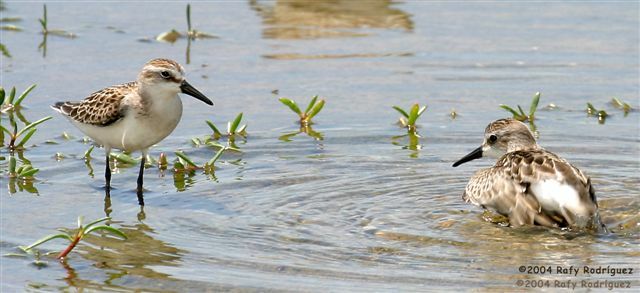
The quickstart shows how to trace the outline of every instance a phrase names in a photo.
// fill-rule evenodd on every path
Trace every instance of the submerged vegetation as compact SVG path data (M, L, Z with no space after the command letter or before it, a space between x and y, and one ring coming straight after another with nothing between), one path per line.
M609 115L608 114L605 110L599 110L595 108L592 104L588 102L586 111L588 115L589 116L593 116L598 118L598 122L601 124L604 124L606 119Z
M12 57L12 56L9 51L7 47L4 44L0 43L0 51L1 51L3 56L10 58Z
M27 252L40 245L55 239L65 239L69 241L69 245L57 255L57 258L61 260L65 258L77 245L83 238L93 232L102 231L120 238L126 241L127 236L119 229L106 225L96 225L100 223L111 220L111 218L107 217L95 220L83 226L83 217L79 216L77 220L77 229L69 231L62 229L58 229L63 233L54 234L43 237L27 247L20 247L23 251Z
M625 118L629 113L630 112L636 110L633 108L627 103L618 98L614 97L613 99L612 97L611 103L613 106L623 111Z
M312 98L304 112L300 110L297 104L293 100L286 98L280 98L279 101L290 108L294 113L298 114L299 118L299 123L303 126L307 126L313 124L312 119L314 117L321 111L325 104L325 99L318 100L319 97L317 95Z
M506 110L512 114L514 119L522 122L526 122L528 121L532 123L535 119L535 113L537 109L539 103L541 92L537 92L534 96L531 103L528 114L524 112L523 108L519 105L517 105L518 111L517 111L510 107L504 104L500 104L500 107Z

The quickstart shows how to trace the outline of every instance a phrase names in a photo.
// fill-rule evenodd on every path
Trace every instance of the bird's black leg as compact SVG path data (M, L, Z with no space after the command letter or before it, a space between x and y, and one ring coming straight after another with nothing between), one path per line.
M143 154L140 166L139 173L137 181L137 193L140 206L144 206L143 193L143 179L144 169L146 161L146 156L147 155Z
M110 191L111 172L110 167L109 160L110 162L109 153L110 152L107 152L106 157L105 177L105 181L106 183L105 187L107 195L109 195Z

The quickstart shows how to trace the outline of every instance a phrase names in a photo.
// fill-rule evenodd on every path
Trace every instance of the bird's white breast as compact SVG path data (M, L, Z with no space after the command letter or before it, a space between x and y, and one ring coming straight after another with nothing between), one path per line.
M92 138L96 142L109 148L115 148L128 151L144 150L159 142L170 134L175 128L179 122L182 114L182 102L176 94L174 97L168 98L156 99L144 109L129 105L125 116L120 120L108 126L99 126L81 123L73 121L79 129Z

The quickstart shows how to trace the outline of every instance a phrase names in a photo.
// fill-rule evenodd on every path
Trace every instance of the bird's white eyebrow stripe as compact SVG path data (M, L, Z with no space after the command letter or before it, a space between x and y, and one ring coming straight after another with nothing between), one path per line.
M154 71L170 70L174 70L173 68L163 67L161 67L150 65L149 64L148 69Z

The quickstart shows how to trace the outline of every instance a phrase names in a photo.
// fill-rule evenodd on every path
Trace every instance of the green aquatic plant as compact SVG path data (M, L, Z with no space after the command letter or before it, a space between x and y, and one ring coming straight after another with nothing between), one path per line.
M212 129L213 133L213 138L217 140L218 139L224 136L231 138L238 136L246 137L247 135L246 130L247 124L240 126L243 117L243 113L241 111L236 117L233 121L227 121L227 131L225 135L216 127L214 123L209 120L205 121L208 126ZM195 145L200 143L194 142Z
M127 165L137 165L140 159L136 159L132 157L129 153L124 152L114 153L113 152L109 154L109 157L117 162Z
M64 37L69 38L74 38L77 36L73 33L71 33L65 30L57 29L49 29L48 27L48 23L47 8L46 4L43 4L43 17L38 19L38 20L41 25L41 31L43 35L52 35Z
M6 160L8 159L6 173L1 175L8 177L8 183L7 185L9 194L14 194L20 191L25 191L34 194L38 194L38 190L34 186L35 176L39 171L39 169L33 167L30 161L26 157L25 159L23 152L11 152L8 157L0 157L0 160ZM16 155L20 160L20 166L18 166L18 161Z
M4 24L0 27L1 30L8 31L12 31L19 32L23 30L22 28L16 25L12 24L11 23L20 22L22 19L18 17L4 17L0 18L0 23ZM9 23L10 24L7 24L5 23ZM4 47L4 45L1 46Z
M197 163L183 152L181 151L176 151L175 154L178 157L174 163L174 172L185 172L189 173L199 169L203 169L207 173L211 173L215 170L214 166L216 162L222 155L225 151L229 150L236 151L241 151L238 149L230 146L226 146L218 144L214 146L219 147L219 149L210 160L205 163L201 165Z
M39 169L35 168L29 163L24 163L19 167L17 167L17 161L14 156L10 156L9 159L8 174L9 178L15 179L26 180L33 180L36 173L39 172Z
M187 23L187 37L194 40L197 39L217 38L216 36L208 33L202 32L192 28L191 21L191 8L190 4L188 4L186 9Z
M537 109L539 103L541 92L537 92L534 96L532 100L528 114L524 112L523 108L519 105L517 105L518 111L517 111L510 107L504 104L500 104L500 107L506 110L512 114L514 119L524 122L528 121L533 122L535 119L535 113Z
M4 17L0 18L0 23L9 23L18 22L22 21L22 18L18 17Z
M450 118L453 120L455 120L457 118L458 114L456 110L454 109L452 109L449 114Z
M84 217L79 216L77 220L77 228L74 232L58 229L63 233L54 234L43 237L27 247L20 247L23 251L27 252L42 244L55 239L67 239L70 243L66 248L57 255L57 258L62 260L72 251L83 238L93 232L99 231L103 231L120 238L126 241L127 237L120 229L105 225L96 225L101 223L112 219L109 217L102 218L91 222L85 225L82 222Z
M23 29L15 25L11 25L12 24L8 25L2 25L0 28L2 30L6 31L10 31L19 32Z
M6 133L10 138L8 146L10 150L23 149L26 143L33 135L37 130L36 126L52 118L51 116L48 116L29 124L20 130L17 130L17 124L14 119L12 121L13 131L11 131L4 126L0 125L0 129L2 133L1 138L4 143L4 133ZM22 138L20 141L16 142L21 136Z
M416 103L407 111L397 106L393 106L392 108L399 112L402 116L398 122L403 128L407 128L409 133L416 133L417 129L417 125L416 124L417 120L423 113L427 108L427 106L420 107L420 105Z
M627 103L618 98L614 97L613 99L612 97L611 103L613 106L623 111L625 118L629 113L630 112L634 110L628 103Z
M609 115L608 114L605 110L599 110L595 108L592 104L588 102L586 111L589 117L590 116L594 116L598 118L599 125L600 124L604 124L606 119Z
M167 157L165 153L161 153L158 160L158 168L162 171L166 170L168 166L168 162Z
M318 100L319 97L317 95L312 98L304 112L303 113L293 100L286 98L280 98L279 101L290 108L294 112L299 115L299 123L303 126L312 124L312 118L314 117L321 111L325 104L325 99Z
M7 47L4 44L0 43L0 50L2 53L2 55L8 58L11 58L12 56L9 51Z
M192 28L191 21L191 7L189 3L186 8L187 26L187 31L184 35L175 29L170 30L162 33L157 36L155 40L164 42L175 43L178 39L186 36L189 41L197 39L217 38L216 36L208 33L202 32ZM190 51L188 46L187 52ZM189 56L188 52L187 57Z
M49 35L59 36L72 39L77 36L73 33L59 29L48 29L48 23L47 8L45 3L43 6L43 17L38 19L41 26L41 32L43 36L43 41L39 44L38 48L39 52L41 49L43 53L43 57L46 57L47 47L47 40Z
M4 88L0 86L0 111L5 113L14 109L20 107L23 101L36 86L36 84L32 84L32 85L22 92L16 100L16 88L13 86L8 96L6 96L6 92Z

